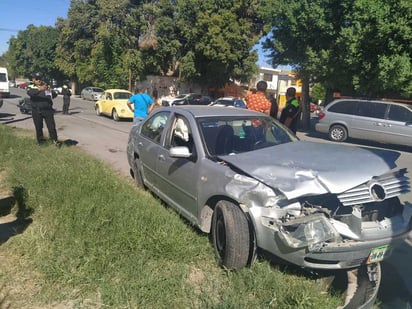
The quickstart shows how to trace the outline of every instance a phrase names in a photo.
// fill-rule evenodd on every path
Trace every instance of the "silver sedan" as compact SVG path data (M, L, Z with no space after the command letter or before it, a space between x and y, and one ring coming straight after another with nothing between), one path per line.
M305 268L328 270L352 269L364 267L372 281L380 280L376 275L379 262L386 258L393 248L403 240L411 229L412 207L410 203L403 204L398 197L410 191L410 184L406 169L396 167L395 162L398 156L394 152L365 149L340 145L301 141L280 123L266 115L245 109L230 109L222 107L190 106L157 108L144 122L132 127L127 147L127 156L131 171L137 185L150 190L175 209L203 232L210 233L215 253L221 265L230 269L239 269L252 263L259 248L285 261Z
M98 100L102 97L104 93L104 89L97 87L86 87L81 91L80 96L81 98L85 100L97 101Z

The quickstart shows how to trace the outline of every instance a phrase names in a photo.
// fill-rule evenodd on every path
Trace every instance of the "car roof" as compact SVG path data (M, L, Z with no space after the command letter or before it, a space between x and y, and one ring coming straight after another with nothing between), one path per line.
M220 97L216 99L216 101L219 100L233 100L238 99L232 96L226 96L224 97Z
M182 110L191 114L196 118L207 117L231 117L235 116L244 117L268 117L267 115L262 113L251 110L240 108L231 108L216 106L206 106L188 105L179 106L162 107L155 110L161 110L165 111L166 110L174 112L175 111L182 111Z
M382 104L392 104L404 106L408 106L410 109L412 106L412 104L407 103L403 103L394 101L387 100L365 99L355 99L351 98L345 99L346 98L342 98L340 99L336 99L331 102L326 106L328 107L335 103L343 101L348 102L346 101L365 102L370 102Z
M123 89L106 89L105 92L120 92L131 93L130 91Z

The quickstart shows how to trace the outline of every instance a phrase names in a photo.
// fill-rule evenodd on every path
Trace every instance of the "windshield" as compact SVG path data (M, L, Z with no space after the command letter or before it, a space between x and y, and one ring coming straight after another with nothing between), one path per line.
M130 93L124 92L115 92L114 95L114 99L129 99L131 95Z
M276 121L269 117L263 116L256 118L246 117L226 118L204 118L198 119L198 124L204 143L207 152L211 155L229 155L241 153L274 146L298 140L294 135L287 130Z

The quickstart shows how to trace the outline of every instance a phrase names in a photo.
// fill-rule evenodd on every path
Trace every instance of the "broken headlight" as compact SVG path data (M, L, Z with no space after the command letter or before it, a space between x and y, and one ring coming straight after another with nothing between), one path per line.
M300 248L314 245L329 240L337 240L340 236L325 216L320 214L313 215L288 221L280 226L279 235L282 241L287 245L293 248Z

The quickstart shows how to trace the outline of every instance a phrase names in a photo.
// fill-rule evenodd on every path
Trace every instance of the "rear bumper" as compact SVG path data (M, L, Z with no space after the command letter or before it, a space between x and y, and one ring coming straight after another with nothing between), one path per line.
M329 125L323 124L318 122L318 123L315 124L315 131L322 133L328 133L329 131Z

